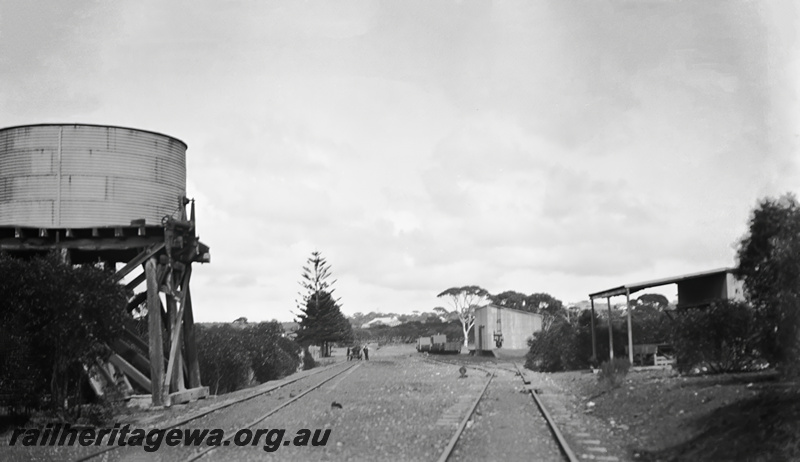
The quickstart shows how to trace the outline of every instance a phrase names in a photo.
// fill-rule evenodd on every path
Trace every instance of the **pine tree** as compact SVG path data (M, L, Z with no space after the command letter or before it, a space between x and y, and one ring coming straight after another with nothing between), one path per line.
M347 320L341 312L338 299L334 299L332 286L336 281L328 282L331 272L329 265L319 252L315 251L309 259L307 266L303 267L300 283L306 293L299 293L302 301L297 302L299 312L297 321L300 325L297 332L297 341L305 347L312 345L320 345L323 356L330 356L330 344L334 342L351 342L353 338L352 328Z

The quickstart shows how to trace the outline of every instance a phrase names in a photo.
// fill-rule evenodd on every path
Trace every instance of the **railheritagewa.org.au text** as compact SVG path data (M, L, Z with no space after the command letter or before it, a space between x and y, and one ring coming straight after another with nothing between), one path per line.
M300 429L294 434L287 435L285 429L238 429L233 436L225 437L225 431L221 429L186 429L182 428L162 429L155 428L147 430L126 425L115 424L112 428L73 428L68 424L49 424L43 428L16 428L10 437L9 446L119 446L137 446L148 452L158 451L162 446L191 446L195 447L206 446L244 446L261 447L264 451L273 452L284 446L302 447L307 446L326 446L332 429Z

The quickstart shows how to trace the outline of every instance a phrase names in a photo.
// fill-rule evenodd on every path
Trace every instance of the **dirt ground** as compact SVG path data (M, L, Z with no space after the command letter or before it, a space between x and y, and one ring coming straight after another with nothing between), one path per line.
M686 377L667 370L630 372L622 386L611 389L599 383L597 376L588 372L573 372L549 374L550 378L582 402L585 412L601 420L613 429L613 434L628 451L630 459L646 461L793 461L800 460L800 388L797 383L784 383L774 371Z

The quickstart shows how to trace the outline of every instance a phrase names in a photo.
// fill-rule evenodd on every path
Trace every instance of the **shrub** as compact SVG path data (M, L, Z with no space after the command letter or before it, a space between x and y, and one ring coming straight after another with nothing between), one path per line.
M261 383L281 378L296 371L300 363L299 353L301 349L294 341L282 337L283 330L280 324L274 321L261 323L254 325L236 326L229 324L206 326L199 325L197 338L198 354L202 383L210 387L214 394L226 393L248 387L255 381Z
M597 358L592 357L592 345L591 310L584 310L570 322L560 317L545 331L537 333L529 343L530 349L527 358L526 367L535 370L552 372L598 365L601 358L609 358L609 319L605 312L599 313L605 316L596 316L594 329ZM638 308L633 314L632 321L636 343L660 343L668 341L672 324L668 315L663 312ZM611 318L614 355L621 357L626 355L625 349L628 344L627 321L624 313L619 310L613 310Z
M530 349L526 357L525 367L532 370L546 372L561 371L574 368L581 364L579 357L576 329L564 319L557 319L545 330L535 333L533 338L529 342Z
M600 366L600 372L597 379L611 388L616 388L622 385L631 365L628 359L624 358L616 358L603 362Z
M303 352L303 361L302 359L303 366L303 370L308 370L312 369L317 365L313 357L308 348L305 348Z
M672 341L676 356L676 368L684 373L703 366L712 373L742 371L749 370L762 363L758 347L758 336L759 328L754 311L747 303L726 301L716 303L708 307L690 309L676 313L672 337Z
M592 358L592 345L591 310L584 310L579 316L577 320L576 334L578 367L598 366L600 358L610 358L609 349L609 341L608 318L597 316L595 320L595 337L597 354L597 358ZM624 356L624 348L627 343L627 331L622 328L628 326L619 314L618 314L612 318L612 327L615 356Z
M301 349L296 342L282 337L283 331L282 326L276 322L263 322L254 326L250 326L245 329L247 343L246 347L251 354L251 364L255 379L260 383L278 379L295 372L299 364L299 354Z
M209 386L212 394L219 394L234 391L248 386L250 373L250 358L245 349L242 339L241 330L230 325L204 326L197 330L197 338L198 360L201 373L201 380L204 385Z
M107 272L89 265L75 267L65 263L55 254L23 260L0 253L0 334L3 338L0 359L0 393L11 395L16 404L32 407L50 407L71 420L77 419L84 396L81 392L85 377L85 368L105 359L111 352L107 344L119 335L126 317L126 299L124 287L112 281Z

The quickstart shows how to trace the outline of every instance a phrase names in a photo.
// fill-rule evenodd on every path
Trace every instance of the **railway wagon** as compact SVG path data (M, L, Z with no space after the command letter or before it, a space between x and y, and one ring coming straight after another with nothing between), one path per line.
M430 352L432 343L431 337L420 337L419 339L418 337L416 348L418 352Z
M436 335L432 336L420 337L417 342L417 352L425 352L443 354L459 354L461 351L462 343L458 341L448 342L446 335Z

